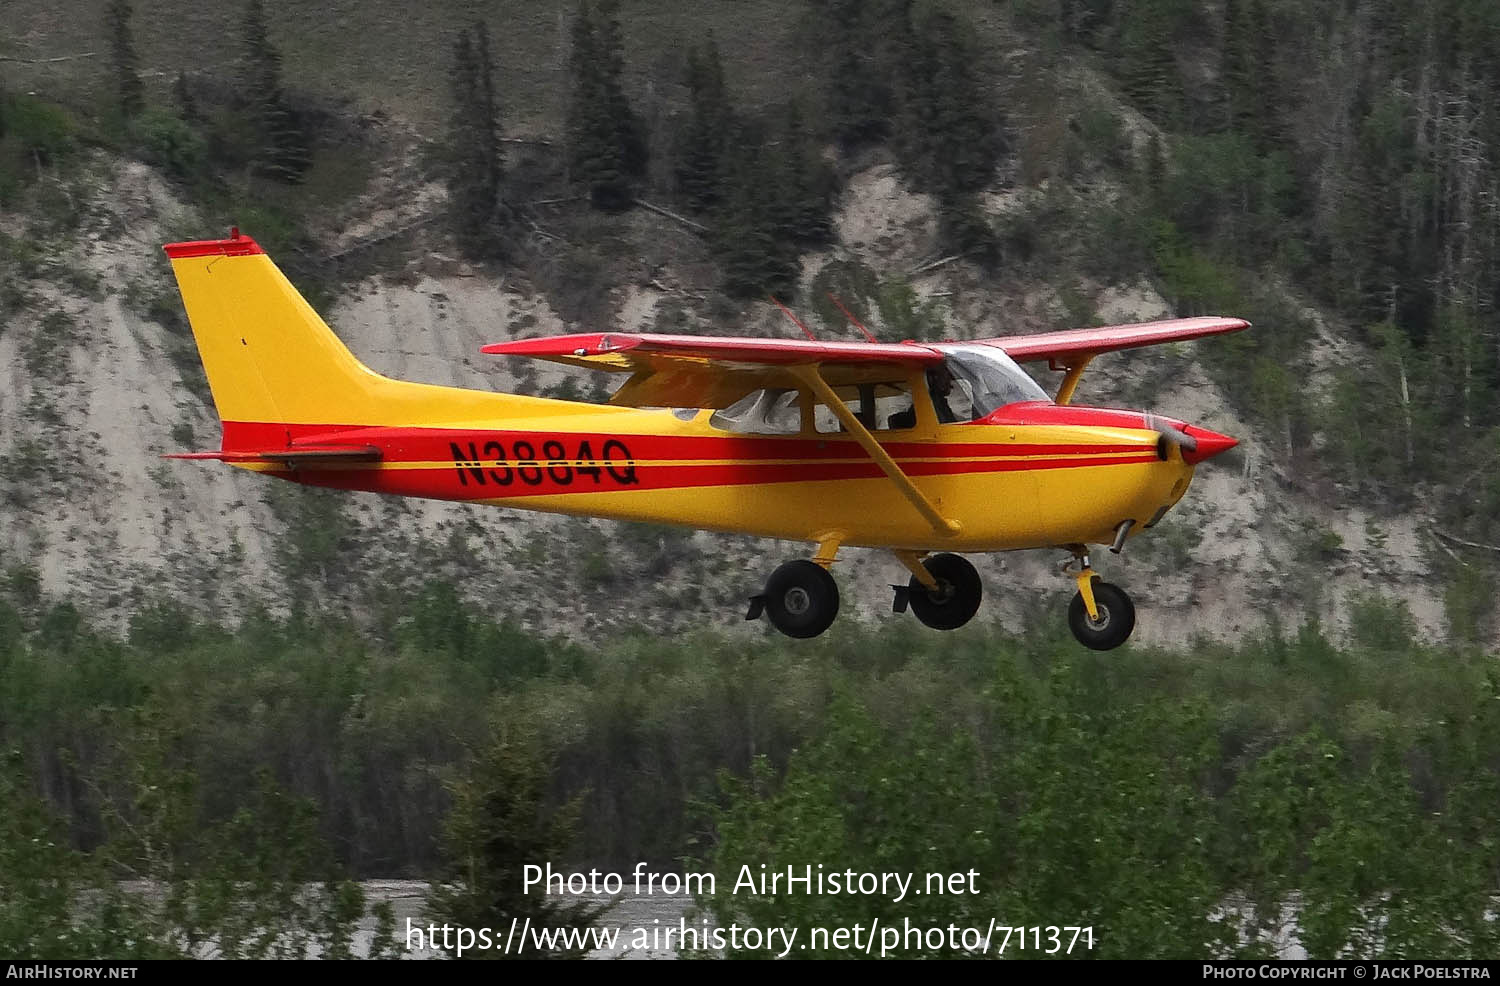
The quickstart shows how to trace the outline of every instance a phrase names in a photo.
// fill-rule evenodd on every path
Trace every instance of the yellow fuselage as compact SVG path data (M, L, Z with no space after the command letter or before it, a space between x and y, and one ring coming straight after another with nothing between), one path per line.
M381 448L381 462L298 465L244 463L243 467L310 484L455 500L575 515L659 523L801 541L916 550L998 551L1072 544L1109 543L1122 520L1133 520L1137 532L1181 498L1195 471L1172 446L1162 458L1160 436L1153 430L1079 425L935 424L879 437L882 446L944 517L957 522L957 533L938 533L852 439L840 434L769 436L732 434L711 426L708 411L686 421L670 412L586 406L565 402L510 397L541 413L495 421L368 428L308 427L321 440Z
M706 410L687 420L670 411L605 406L396 381L370 371L351 354L252 240L237 237L167 247L224 429L221 451L199 455L308 484L666 524L804 541L915 550L993 551L1110 542L1122 520L1140 531L1183 495L1194 468L1141 414L1059 406L1045 400L1010 405L974 423L940 424L920 365L876 366L871 383L902 377L912 401L912 419L897 431L854 426L841 400L811 366L793 369L802 401L800 434L752 435L717 428ZM840 425L816 420L818 403L843 415Z

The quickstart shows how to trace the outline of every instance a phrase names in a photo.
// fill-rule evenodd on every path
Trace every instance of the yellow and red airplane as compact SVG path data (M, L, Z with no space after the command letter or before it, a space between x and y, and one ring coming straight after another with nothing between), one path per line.
M983 587L975 568L957 553L1064 548L1077 589L1068 617L1077 640L1101 651L1122 644L1135 625L1134 607L1124 590L1097 579L1087 546L1108 545L1118 554L1128 539L1156 524L1187 490L1197 464L1237 444L1233 438L1148 413L1071 405L1081 373L1103 352L1238 331L1249 323L1235 318L1194 318L963 342L831 342L604 332L485 345L484 353L542 359L628 375L608 406L404 382L377 375L354 357L252 239L234 230L228 239L166 245L222 424L221 449L174 457L213 460L305 484L750 534L816 544L812 557L783 563L751 601L748 620L765 613L777 630L802 639L823 633L837 616L840 595L828 569L843 545L889 549L911 574L896 588L895 611L911 608L928 627L954 630L978 611ZM1016 362L1044 360L1065 376L1052 399Z

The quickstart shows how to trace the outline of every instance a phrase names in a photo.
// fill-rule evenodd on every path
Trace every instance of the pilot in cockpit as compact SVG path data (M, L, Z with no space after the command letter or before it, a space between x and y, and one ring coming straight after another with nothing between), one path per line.
M950 406L949 399L954 387L954 378L945 363L926 370L928 388L939 423L956 423L959 419ZM914 427L916 420L914 405L893 414L888 418L887 427L894 430Z

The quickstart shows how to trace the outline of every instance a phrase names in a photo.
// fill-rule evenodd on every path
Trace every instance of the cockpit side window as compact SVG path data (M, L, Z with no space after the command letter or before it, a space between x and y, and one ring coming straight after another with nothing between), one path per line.
M915 426L910 384L904 380L873 383L864 383L840 388L840 395L847 393L846 408L870 431L904 430ZM820 402L814 406L814 425L819 433L830 434L845 431L844 427L834 411Z
M957 377L946 363L926 370L928 389L938 423L943 424L972 421L979 415L974 414L973 388L969 382L961 377Z

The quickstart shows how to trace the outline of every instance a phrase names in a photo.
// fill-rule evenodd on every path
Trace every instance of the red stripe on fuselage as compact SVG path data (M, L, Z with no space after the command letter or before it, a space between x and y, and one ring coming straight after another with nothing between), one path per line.
M604 443L616 440L627 444L635 462L695 460L796 459L815 463L835 459L868 461L868 454L855 440L836 436L809 438L794 436L779 438L747 436L661 436L641 434L377 427L326 425L293 425L225 422L223 449L232 451L295 448L299 445L355 444L379 447L385 462L420 462L451 459L451 444L474 445L473 459L484 458L485 443L501 442L510 456L512 446L517 440L533 445L535 459L546 460L541 447L550 441L564 444L564 461L586 441L597 454ZM1092 443L1050 444L884 441L881 446L895 459L960 459L982 457L1024 457L1044 455L1096 455L1146 451L1144 445Z
M454 500L491 500L595 492L643 492L715 486L746 486L879 478L885 474L857 443L847 439L681 436L424 428L401 428L225 423L225 448L252 448L262 451L354 441L381 449L381 466L349 469L330 463L275 470L271 474L315 486ZM1159 461L1154 447L1137 444L1039 444L894 442L884 445L909 476L921 477L1140 464ZM380 468L404 463L425 463L419 468Z
M536 478L535 484L528 484L514 465L504 470L481 469L485 478L481 484L476 470L464 469L463 479L454 465L428 469L355 471L331 469L305 470L294 473L294 478L308 485L455 500L519 499L537 496L603 492L644 492L716 486L752 486L791 483L884 478L884 474L876 463L869 461L808 464L656 465L638 462L628 470L633 482L620 482L605 469L597 478L569 469L567 483L553 478L564 468L544 464L524 467ZM1075 457L1067 459L913 463L903 466L904 471L914 477L1143 464L1160 461L1154 454L1125 457ZM616 462L618 472L626 473L627 468Z

